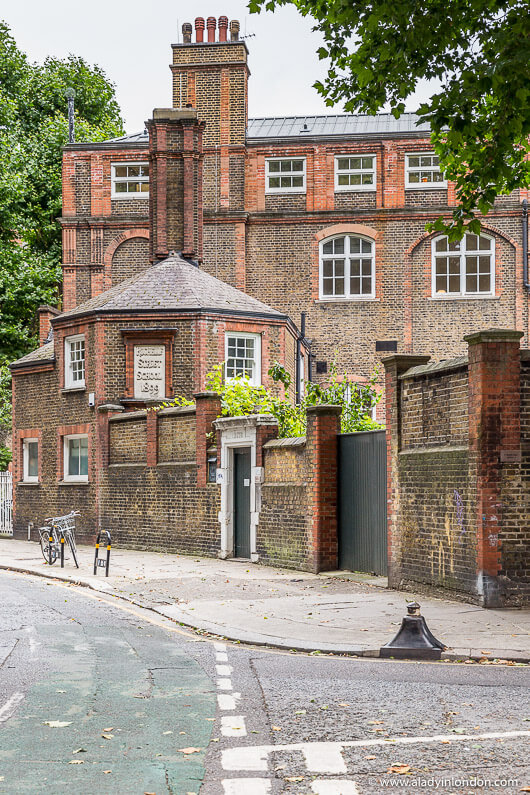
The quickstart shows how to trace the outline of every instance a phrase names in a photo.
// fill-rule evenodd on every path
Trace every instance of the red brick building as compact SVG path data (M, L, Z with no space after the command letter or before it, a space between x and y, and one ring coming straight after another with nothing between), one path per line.
M464 353L463 336L477 329L499 327L523 330L526 345L529 331L528 292L523 279L522 210L523 190L498 199L493 211L482 222L483 233L448 249L445 239L425 233L425 224L442 214L449 215L455 204L454 186L444 180L431 149L428 129L409 113L396 120L388 113L373 117L352 115L247 119L249 71L247 44L238 38L238 24L221 17L195 20L195 36L189 23L183 26L183 43L172 45L173 107L195 109L203 125L203 234L196 249L202 269L290 316L300 326L300 313L306 312L306 334L312 344L312 377L322 381L334 360L340 371L362 381L378 366L383 381L380 358L389 352L410 353L418 349L438 360ZM64 251L64 309L68 310L168 252L164 241L149 241L149 213L164 213L158 202L160 168L165 168L164 137L154 134L151 122L145 132L98 144L75 144L65 148L63 217ZM193 168L187 156L184 168Z
M378 367L383 390L382 357L420 352L439 360L465 354L464 336L485 328L522 330L522 346L529 346L528 290L523 259L523 190L499 199L477 235L467 234L459 245L425 231L425 224L455 207L455 186L445 181L431 147L428 129L409 113L396 120L388 114L248 119L248 49L239 38L239 23L222 18L195 19L195 41L190 23L183 25L183 42L172 46L173 108L155 110L143 132L100 143L71 144L65 147L63 171L63 311L41 308L42 343L53 326L53 339L13 365L14 411L15 533L23 533L26 523L76 506L83 512L87 535L99 526L121 527L119 539L129 544L136 525L158 527L150 546L231 554L234 531L228 497L219 500L206 478L208 444L218 405L199 400L194 416L145 412L145 404L180 393L189 397L204 390L206 373L219 361L227 361L227 375L246 372L254 382L268 385L268 367L278 359L293 377L292 397L306 378L325 380L333 362L340 372L362 382ZM339 424L334 414L311 425L310 438L285 449L255 426L234 437L252 446L250 557L315 569L336 562L336 526L331 503L320 513L315 503L334 465L330 430ZM232 446L217 454L219 468L231 467ZM320 461L320 423L328 435L326 463ZM131 526L131 505L144 505ZM169 519L178 495L181 502L177 519ZM177 537L188 518L195 527ZM204 535L189 541L199 525ZM304 313L305 339L299 330Z

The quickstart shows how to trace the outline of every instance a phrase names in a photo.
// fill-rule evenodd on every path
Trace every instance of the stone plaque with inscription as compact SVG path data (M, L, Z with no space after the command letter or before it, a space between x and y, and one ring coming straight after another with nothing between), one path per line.
M150 400L165 397L165 356L166 350L164 345L134 345L134 398Z

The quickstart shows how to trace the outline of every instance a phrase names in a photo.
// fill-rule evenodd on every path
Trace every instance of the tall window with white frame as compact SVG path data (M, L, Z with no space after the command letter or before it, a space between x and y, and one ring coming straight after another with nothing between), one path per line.
M225 366L226 370L225 374L227 381L236 377L246 377L252 385L257 386L261 385L261 334L253 334L233 333L227 332L225 336Z
M70 389L85 388L85 339L84 335L76 335L65 338L65 388Z
M375 245L373 240L358 236L345 235L323 240L320 245L320 300L352 299L363 300L375 298Z
M64 436L64 480L72 482L88 482L88 436L83 434Z
M23 441L23 482L35 483L39 481L38 460L38 448L39 446L38 439L34 438L25 438Z
M495 294L495 256L494 239L488 236L466 233L461 241L451 243L446 236L435 238L432 243L432 285L433 297L437 298L458 297L471 297L490 296Z

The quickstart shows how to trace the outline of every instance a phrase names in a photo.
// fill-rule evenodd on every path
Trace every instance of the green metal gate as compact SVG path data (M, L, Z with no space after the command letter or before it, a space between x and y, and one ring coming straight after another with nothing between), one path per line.
M387 575L387 517L386 513L387 491L386 468L386 432L382 430L342 434L338 436L339 462L338 475L339 483L339 567L343 569Z

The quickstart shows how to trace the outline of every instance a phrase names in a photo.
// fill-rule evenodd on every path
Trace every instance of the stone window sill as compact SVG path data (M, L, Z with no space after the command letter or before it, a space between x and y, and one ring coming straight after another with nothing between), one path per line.
M60 480L62 481L58 481L58 485L61 486L86 486L90 485L90 482L86 480Z
M61 389L61 393L67 393L82 392L86 391L86 386L80 386L76 387L69 387Z
M20 481L15 485L19 486L28 487L40 487L42 482L38 481Z

